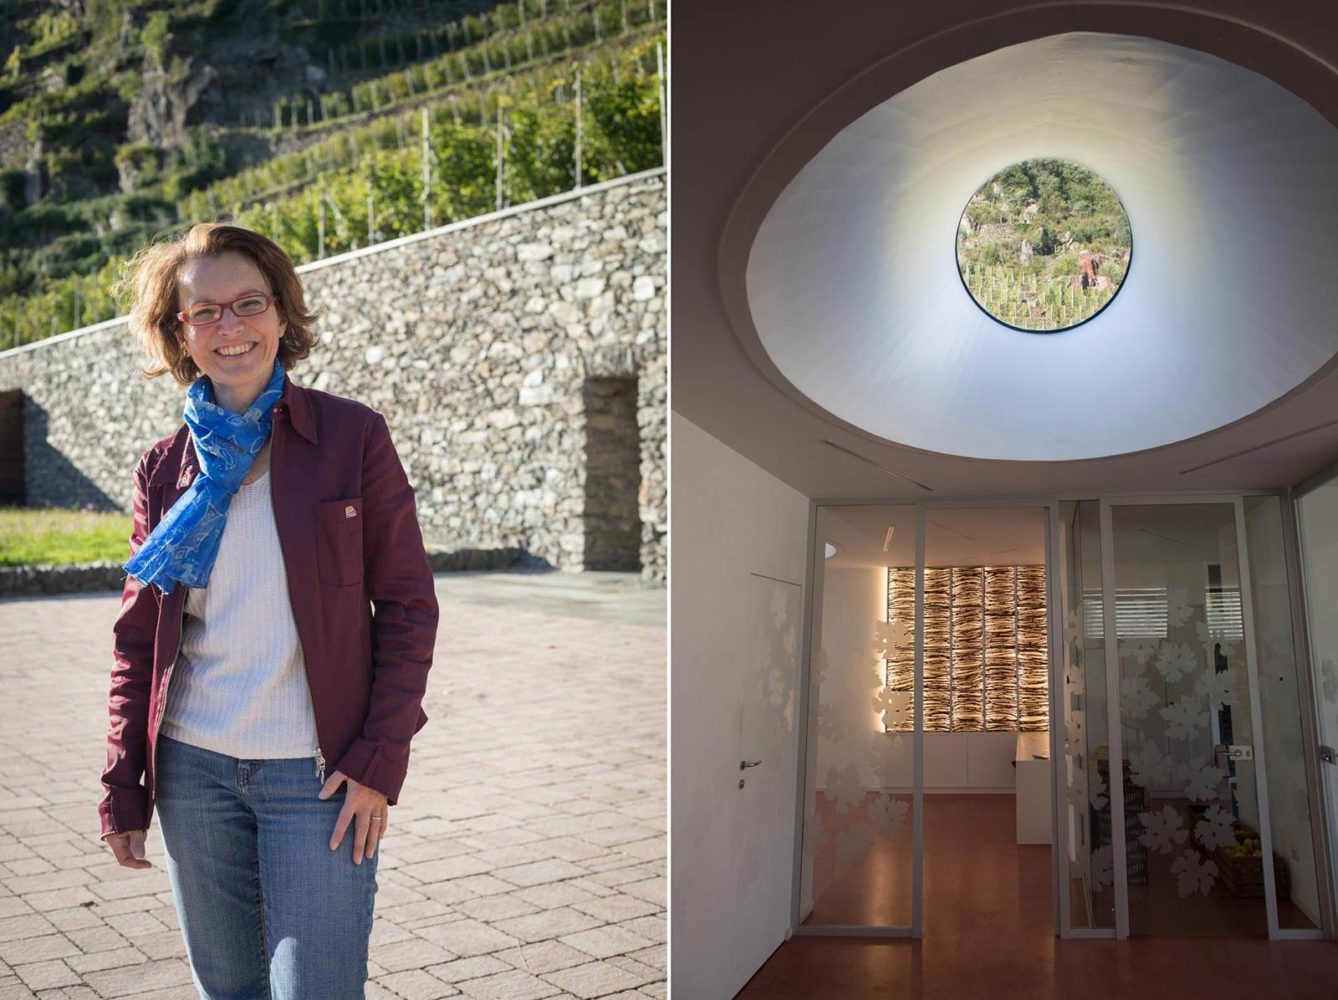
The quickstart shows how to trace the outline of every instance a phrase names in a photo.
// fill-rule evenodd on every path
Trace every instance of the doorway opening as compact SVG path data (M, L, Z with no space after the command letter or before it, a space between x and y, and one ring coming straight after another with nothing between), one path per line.
M639 505L640 493L640 437L638 421L638 385L636 377L588 377L583 384L583 400L585 416L585 438L584 539L583 568L587 570L636 571L641 568L640 552L642 528Z

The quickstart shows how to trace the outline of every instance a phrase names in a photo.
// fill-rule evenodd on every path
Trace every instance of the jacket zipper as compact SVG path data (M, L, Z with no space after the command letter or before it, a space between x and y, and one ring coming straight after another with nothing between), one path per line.
M152 770L152 777L150 793L150 798L156 801L156 787L158 775L156 760L158 745L158 737L161 726L161 722L166 709L168 690L170 679L178 659L183 635L186 614L185 607L185 601L183 600L182 612L174 654L167 670L164 675L158 706L157 717L154 723L150 765Z
M280 465L280 441L282 436L279 431L280 418L287 416L286 409L279 409L272 414L270 468L271 472L270 483L271 504L277 533L279 524L278 494L274 470ZM325 778L326 762L319 744L319 720L314 718L314 696L312 700L314 721L317 731L317 745L313 752L317 781L324 785ZM291 600L291 581L288 576L288 561L285 554L283 561L285 568L285 579ZM303 654L304 671L307 670L305 648ZM307 672L308 690L312 686L309 672ZM280 533L280 546L282 555L282 538ZM302 639L299 633L299 645Z

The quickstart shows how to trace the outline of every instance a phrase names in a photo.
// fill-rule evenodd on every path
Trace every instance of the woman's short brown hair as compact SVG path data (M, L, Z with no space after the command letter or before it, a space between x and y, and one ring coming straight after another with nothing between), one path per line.
M231 252L248 257L265 276L286 329L279 342L278 361L286 372L308 356L318 340L311 328L317 313L307 311L302 283L289 256L274 242L259 233L227 223L199 223L170 241L155 243L143 248L127 264L119 287L133 299L129 323L150 361L141 374L150 379L169 373L181 384L188 385L201 375L180 336L182 324L178 319L178 280L183 266L190 261Z

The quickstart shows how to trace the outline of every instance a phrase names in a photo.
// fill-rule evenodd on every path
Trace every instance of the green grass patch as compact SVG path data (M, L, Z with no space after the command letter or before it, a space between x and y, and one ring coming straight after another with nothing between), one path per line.
M133 522L130 515L53 508L47 509L0 508L0 566L47 565L63 565L94 562L123 562L129 558L129 538Z

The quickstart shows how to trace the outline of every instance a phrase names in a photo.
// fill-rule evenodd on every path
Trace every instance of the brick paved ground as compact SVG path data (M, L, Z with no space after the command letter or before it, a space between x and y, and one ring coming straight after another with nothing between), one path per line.
M367 997L421 1000L459 995L477 1000L526 1000L553 997L665 997L665 590L642 588L626 574L450 574L436 577L443 617L425 707L432 719L415 739L409 775L382 848ZM194 998L155 826L147 844L154 871L120 869L98 837L96 806L104 757L110 634L120 595L72 595L68 597L0 600L0 687L6 714L0 746L0 998Z

